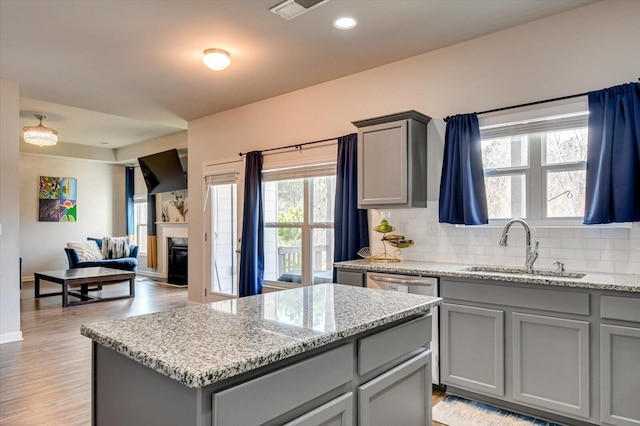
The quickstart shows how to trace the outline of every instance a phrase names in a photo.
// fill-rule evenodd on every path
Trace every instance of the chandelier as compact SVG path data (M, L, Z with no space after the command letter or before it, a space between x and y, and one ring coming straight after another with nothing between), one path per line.
M47 116L39 115L34 115L41 122L36 126L25 126L23 129L23 135L25 142L42 147L56 145L58 132L55 130L42 125L42 120Z

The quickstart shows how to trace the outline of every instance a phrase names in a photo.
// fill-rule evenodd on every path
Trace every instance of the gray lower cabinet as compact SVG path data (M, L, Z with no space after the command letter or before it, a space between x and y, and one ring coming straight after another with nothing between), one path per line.
M441 306L440 333L442 382L447 385L450 393L494 403L498 399L505 407L564 424L632 426L640 426L640 297L638 293L528 284L442 277L440 289L444 302Z
M365 287L365 272L359 271L353 271L341 269L337 269L337 278L336 283L350 285L360 287Z
M283 415L323 396L349 382L353 376L353 345L350 343L300 362L222 391L212 394L213 416L213 426L239 425L248 426L257 426L276 421ZM251 401L251 409L247 408L247 401Z
M353 426L355 421L360 426L379 425L427 426L431 424L431 352L428 348L431 340L432 318L430 314L421 314L394 326L353 339L348 343L256 378L216 392L211 394L213 426L241 425L246 426ZM356 410L356 391L358 401Z
M581 417L588 419L590 415L590 401L589 322L538 315L526 314L514 312L512 316L513 396L514 401L522 402L549 411Z
M444 303L441 307L441 358L441 380L444 384L451 385L496 396L503 396L505 392L504 385L504 312L500 310L489 309L456 304Z
M601 301L601 316L604 322L617 322L614 324L600 324L600 376L601 388L600 407L601 411L600 418L603 424L623 426L640 425L640 298L602 296Z
M353 393L349 392L302 416L284 425L285 426L353 426Z
M392 425L413 426L420 426L431 425L431 351L425 351L394 368L369 381L358 387L358 412L359 426L388 426Z

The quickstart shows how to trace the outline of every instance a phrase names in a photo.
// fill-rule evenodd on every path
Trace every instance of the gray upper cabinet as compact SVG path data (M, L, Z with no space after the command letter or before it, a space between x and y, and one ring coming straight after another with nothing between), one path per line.
M415 111L409 111L401 113L353 122L358 129L358 208L426 207L427 197L427 125L431 118Z

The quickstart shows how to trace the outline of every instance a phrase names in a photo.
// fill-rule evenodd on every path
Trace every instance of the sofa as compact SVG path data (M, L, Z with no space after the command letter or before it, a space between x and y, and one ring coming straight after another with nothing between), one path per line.
M64 248L68 260L69 268L70 269L93 267L105 267L122 270L137 272L138 263L137 258L139 249L137 245L129 245L129 252L127 257L116 258L112 259L90 260L82 260L75 248ZM99 248L102 249L103 240L100 238L87 237L87 241L95 241Z

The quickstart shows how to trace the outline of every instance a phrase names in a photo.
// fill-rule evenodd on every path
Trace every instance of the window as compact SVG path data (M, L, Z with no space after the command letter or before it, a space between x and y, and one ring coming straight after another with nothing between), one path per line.
M265 261L265 281L274 281L305 285L332 282L332 265L334 248L333 235L333 214L335 194L335 164L264 172L265 235L264 239Z
M495 125L481 125L482 152L489 220L519 217L551 223L577 223L584 215L587 146L587 114L585 110L572 113L548 116Z
M145 196L136 196L134 199L135 213L134 217L135 235L135 242L139 247L139 254L147 254L147 201Z

